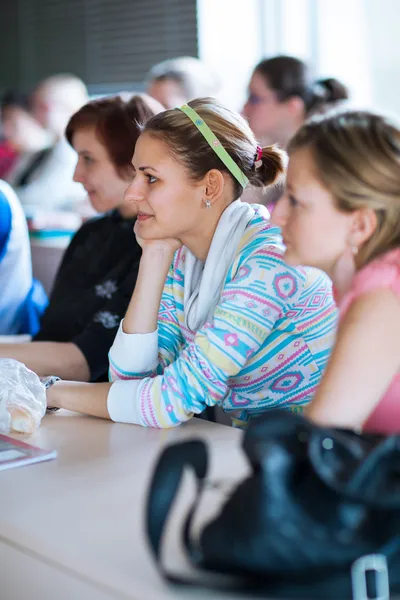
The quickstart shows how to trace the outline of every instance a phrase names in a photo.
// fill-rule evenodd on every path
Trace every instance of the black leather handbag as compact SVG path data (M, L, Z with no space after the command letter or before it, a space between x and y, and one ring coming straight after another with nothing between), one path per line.
M201 493L207 480L207 450L203 441L195 440L168 446L160 457L154 472L147 503L147 534L155 559L160 562L162 533L185 468L193 469L197 478L198 495L186 518L183 530L183 542L191 562L208 575L202 579L208 587L229 588L234 592L246 590L263 597L335 600L378 598L384 600L400 592L400 436L385 437L351 432L347 430L319 427L301 416L285 411L272 411L262 418L254 421L244 436L243 448L251 467L251 474L234 489L215 519L205 526L197 540L192 540L191 527ZM160 566L169 581L186 585L194 582L167 572ZM212 579L210 572L224 574L223 578Z

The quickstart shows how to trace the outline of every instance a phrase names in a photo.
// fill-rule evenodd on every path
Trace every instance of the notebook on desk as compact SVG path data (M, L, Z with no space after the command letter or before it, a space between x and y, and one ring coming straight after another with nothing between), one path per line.
M3 470L49 460L56 458L57 454L56 450L44 450L0 433L0 471Z

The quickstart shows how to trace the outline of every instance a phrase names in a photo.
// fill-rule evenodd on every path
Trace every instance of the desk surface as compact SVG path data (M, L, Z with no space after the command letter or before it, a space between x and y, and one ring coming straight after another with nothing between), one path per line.
M56 460L2 472L0 502L0 538L3 554L7 556L10 569L18 558L11 553L33 557L41 567L45 565L51 580L67 576L78 580L91 591L90 598L160 599L209 597L211 591L170 587L160 578L147 547L143 531L144 504L153 466L161 449L167 444L193 437L200 437L208 441L212 452L210 474L211 478L224 479L234 470L237 478L243 477L247 468L239 447L240 432L232 428L196 419L173 430L157 430L112 423L60 410L57 414L46 416L39 430L31 436L20 436L27 441L44 448L56 448L59 454ZM175 514L190 503L194 487L189 478L180 497ZM184 558L179 558L178 543L175 539L176 549L174 566L185 572ZM208 515L212 514L216 504L209 498ZM212 593L213 599L227 596ZM80 594L76 593L74 599L80 600ZM16 594L9 599L24 597ZM207 511L207 499L202 511ZM41 595L42 600L52 597ZM174 516L171 521L173 530Z

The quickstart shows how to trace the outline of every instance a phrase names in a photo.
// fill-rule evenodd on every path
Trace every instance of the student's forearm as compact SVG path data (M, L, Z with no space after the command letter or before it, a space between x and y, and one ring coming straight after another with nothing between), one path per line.
M159 249L152 249L143 252L140 264L138 276L134 292L125 317L123 323L123 332L133 334L137 333L142 334L154 332L157 328L158 315L162 294L169 268L173 258L173 253Z
M106 419L110 419L107 407L108 393L112 383L87 383L64 381L58 381L47 390L47 402L48 406L52 406L82 413Z
M23 363L30 369L40 376L55 375L63 379L69 379L79 381L89 381L90 377L90 372L88 364L85 357L79 348L74 343L48 342L31 342L22 344L0 344L0 358L13 358Z

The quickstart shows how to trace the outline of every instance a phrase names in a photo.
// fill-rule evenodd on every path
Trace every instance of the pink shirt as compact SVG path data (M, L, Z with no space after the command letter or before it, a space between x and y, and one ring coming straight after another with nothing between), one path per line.
M359 271L354 277L351 288L340 304L340 320L344 316L354 300L366 293L379 289L388 288L392 290L400 300L400 249L395 249L376 259ZM364 425L363 431L368 432L389 434L394 433L400 433L400 372L393 379L381 400Z

